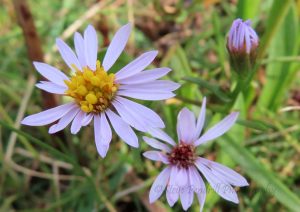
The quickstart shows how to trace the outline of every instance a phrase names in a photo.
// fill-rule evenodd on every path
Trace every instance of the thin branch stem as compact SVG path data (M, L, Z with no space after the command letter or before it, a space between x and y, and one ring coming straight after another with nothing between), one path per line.
M33 90L34 85L36 81L36 78L31 74L30 74L28 79L27 86L24 97L23 98L17 114L17 116L14 124L14 128L19 129L21 120L24 116L29 100ZM12 132L9 138L8 145L5 156L5 160L8 161L10 160L13 153L13 150L15 146L17 135L17 133L16 132Z
M23 35L25 39L25 43L27 47L28 57L32 65L33 60L34 61L39 61L43 62L44 60L44 55L42 49L41 42L35 27L33 17L32 15L29 7L26 0L13 0L13 3L14 7L20 27L22 28ZM42 94L43 101L43 105L45 108L49 108L57 106L57 101L54 95L50 93L43 91Z

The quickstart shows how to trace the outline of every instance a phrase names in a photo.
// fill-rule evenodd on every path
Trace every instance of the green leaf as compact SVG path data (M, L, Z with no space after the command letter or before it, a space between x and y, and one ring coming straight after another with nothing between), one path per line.
M250 128L261 131L264 131L274 128L274 127L267 123L263 122L259 120L252 120L238 119L237 122L237 124Z
M283 22L286 15L291 4L292 0L283 0L285 1L279 0L274 0L272 6L269 16L267 20L267 23L264 36L261 40L258 54L258 58L262 58L264 55L271 42L274 37L274 36L280 27ZM290 25L293 26L295 25Z
M237 18L242 18L243 20L248 19L254 19L257 14L260 7L261 1L259 0L239 0L238 3L237 10Z
M225 63L226 53L225 46L226 46L224 38L227 37L222 32L220 16L215 12L214 12L212 17L213 23L214 35L215 33L216 39L216 50L218 55L218 59L221 66L224 72L225 68Z
M290 85L296 73L296 66L291 62L272 62L267 65L266 78L266 84L265 84L261 94L257 105L259 109L262 109L262 111L267 108L271 110L276 111L280 106L283 99L285 95L284 94ZM269 51L269 59L275 58L283 56L293 56L297 55L298 49L298 45L296 45L298 37L298 21L295 7L291 7L290 10L285 19L282 26L276 34L274 39L271 44Z
M209 82L198 77L184 77L183 80L194 83L201 87L203 87L209 90L217 96L218 98L224 102L229 102L232 100L222 91L221 91L220 87L216 86L217 85L212 84Z

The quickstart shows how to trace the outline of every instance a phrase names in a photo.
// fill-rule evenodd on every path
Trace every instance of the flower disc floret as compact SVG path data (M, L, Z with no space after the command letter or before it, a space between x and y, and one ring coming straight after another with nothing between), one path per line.
M66 95L72 97L80 107L82 111L88 113L92 112L97 114L105 110L109 106L115 95L119 85L115 83L115 75L112 73L108 74L101 65L99 60L97 61L96 70L94 71L87 67L84 67L82 71L75 67L76 71L74 75L72 76L70 80L66 80L64 81L68 88L66 91Z
M189 166L193 165L197 157L197 156L195 153L195 147L191 144L187 144L183 142L181 142L176 146L174 147L172 151L169 155L169 160L172 165L175 165L180 168L185 168L186 170Z

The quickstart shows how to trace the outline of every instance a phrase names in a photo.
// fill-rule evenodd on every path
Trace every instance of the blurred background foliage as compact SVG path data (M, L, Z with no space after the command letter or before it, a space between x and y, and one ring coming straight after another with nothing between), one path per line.
M249 187L239 189L238 193L240 201L239 206L225 201L209 189L204 211L300 211L300 132L299 115L300 101L299 50L300 42L299 29L300 1L288 0L187 0L183 1L169 0L118 0L114 1L78 0L53 0L49 1L27 0L41 40L46 62L58 67L67 74L68 70L54 47L55 37L61 37L73 46L72 34L76 31L81 31L90 23L97 27L100 43L100 59L114 32L121 26L130 21L135 27L125 51L112 70L116 70L146 50L159 49L159 55L152 67L168 66L174 70L168 77L181 83L182 87L178 90L176 98L165 101L143 103L157 111L166 123L166 131L175 138L176 114L185 105L198 114L203 96L208 96L206 129L222 118L231 110L237 110L241 112L238 122L226 135L200 148L199 154L209 159L215 160L233 168L246 177L250 183ZM47 133L47 127L19 127L19 120L25 115L42 111L43 94L33 87L37 75L29 60L22 30L18 25L12 0L0 0L0 211L158 211L182 211L181 206L177 203L172 209L168 206L164 197L151 206L148 202L148 190L154 178L162 169L162 164L150 162L140 155L148 148L139 135L141 148L137 149L130 148L115 137L106 158L101 160L95 149L92 126L85 128L76 136L71 135L68 128L62 133L54 136ZM226 36L233 20L238 17L252 20L253 25L261 39L257 69L249 86L232 100L231 93L236 84L237 78L231 70L226 49ZM191 211L199 211L199 203L195 200ZM68 99L58 99L60 103Z

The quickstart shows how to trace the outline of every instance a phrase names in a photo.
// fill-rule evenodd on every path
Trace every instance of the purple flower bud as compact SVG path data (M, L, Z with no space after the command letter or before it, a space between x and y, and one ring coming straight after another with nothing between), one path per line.
M250 20L245 21L244 23L242 19L236 19L233 23L229 32L227 40L227 49L230 55L230 61L234 69L239 73L243 72L243 70L250 70L255 63L256 58L256 54L259 43L259 39L255 31L252 29Z
M259 41L259 39L255 31L252 29L250 20L248 20L244 22L240 19L236 19L233 23L232 25L229 33L227 47L230 52L243 53L249 54L258 47Z

